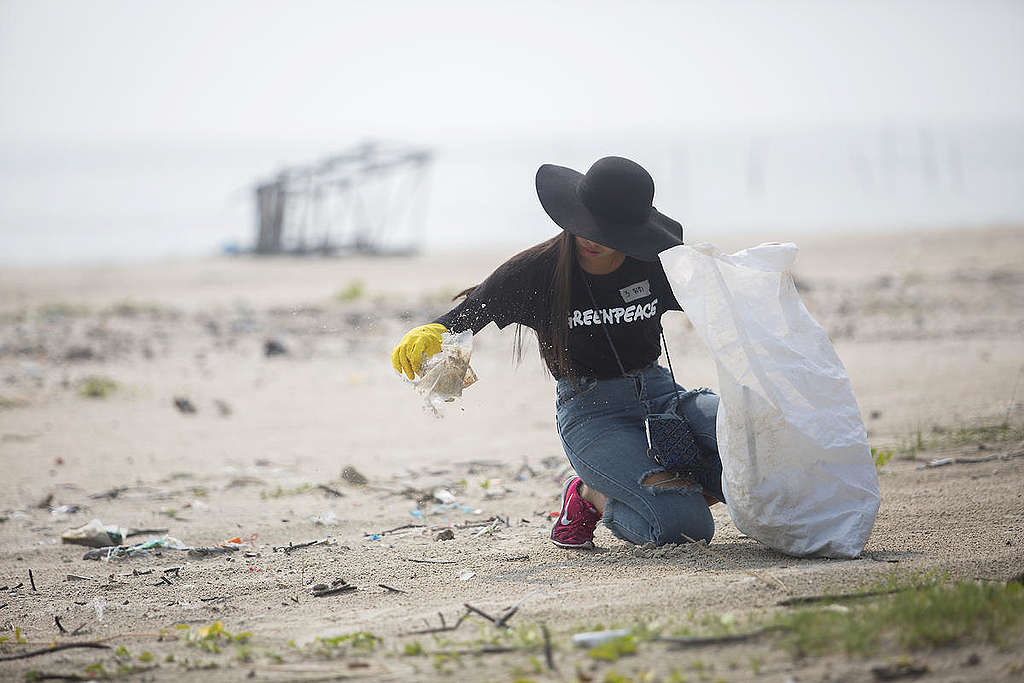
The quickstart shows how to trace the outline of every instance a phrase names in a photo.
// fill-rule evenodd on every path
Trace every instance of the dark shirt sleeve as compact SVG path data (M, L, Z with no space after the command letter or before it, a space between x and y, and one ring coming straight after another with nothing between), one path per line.
M470 329L474 335L493 320L483 302L468 297L450 311L436 319L432 322L443 324L451 333L458 333Z
M519 323L535 329L538 312L543 300L548 294L532 283L538 283L539 265L506 262L470 293L467 298L452 310L433 321L442 324L450 331L454 333L470 330L475 334L492 321L501 329L512 323Z
M662 265L659 258L656 263L656 272L654 276L657 280L659 284L658 288L664 292L664 298L665 304L661 310L681 311L683 310L677 300L673 292Z

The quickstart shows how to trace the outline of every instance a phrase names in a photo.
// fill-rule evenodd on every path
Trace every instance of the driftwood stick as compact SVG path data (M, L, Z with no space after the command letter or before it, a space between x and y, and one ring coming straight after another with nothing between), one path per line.
M779 606L789 606L813 604L870 597L874 597L892 594L909 590L908 588L894 588L896 589L880 590L849 594L826 594L810 596L801 596L788 598L775 603Z
M165 534L169 532L169 528L133 529L128 529L125 534L125 538L141 535L161 534Z
M76 648L109 649L109 646L101 644L97 642L90 642L86 643L67 643L30 651L14 655L0 656L0 661L10 661L29 658L37 656L49 654L64 650Z
M461 524L455 524L452 528L463 529L489 526L497 522L503 522L500 517L495 516L485 520L473 522L465 522Z
M546 624L542 624L541 627L544 638L545 658L547 665L550 670L557 670L554 662L550 634Z
M67 630L63 626L60 621L59 616L55 615L54 617L54 621L61 634L66 634Z
M417 563L442 564L458 564L458 561L442 560L436 560L424 558L413 558L403 557L404 560Z
M486 619L494 625L497 625L497 620L481 610L467 603L464 603L464 607L465 607L470 611Z
M403 530L417 528L423 528L427 525L423 524L411 523L410 524L406 524L390 529L379 532L380 533L376 535L381 535L381 536ZM363 536L371 536L375 534L373 534L367 533Z
M511 608L504 613L504 615L497 619L494 623L496 627L503 628L507 627L507 622L519 609L518 605Z
M35 583L32 569L28 569L28 574L30 579L31 587L33 591L37 591L37 588Z
M437 655L446 655L453 656L474 655L497 654L515 652L520 648L504 646L485 646L477 649L441 650L433 651L428 654Z
M696 647L744 642L758 638L775 631L782 630L782 627L768 627L747 633L726 635L717 637L656 637L654 641L670 643L676 648Z
M69 673L55 673L33 672L31 680L36 681L54 680L63 681L86 681L90 679L77 674Z
M295 550L320 545L327 545L329 541L329 537L327 538L296 544L290 543L286 546L276 546L272 548L273 552L283 551L285 554L289 554Z
M345 494L335 489L322 484L317 486L317 488L322 490L328 494L337 497L344 497Z
M452 631L456 630L470 614L471 612L466 610L452 626L443 626L439 628L430 628L421 630L406 632L399 635L420 635ZM443 615L441 618L442 623L444 622Z

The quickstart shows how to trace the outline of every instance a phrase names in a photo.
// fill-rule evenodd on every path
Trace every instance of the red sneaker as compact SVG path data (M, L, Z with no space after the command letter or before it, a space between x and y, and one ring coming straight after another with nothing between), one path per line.
M567 479L563 486L561 508L559 516L551 530L550 537L555 545L565 548L594 549L593 538L596 525L600 518L598 511L580 496L579 488L582 482L578 476L574 475Z

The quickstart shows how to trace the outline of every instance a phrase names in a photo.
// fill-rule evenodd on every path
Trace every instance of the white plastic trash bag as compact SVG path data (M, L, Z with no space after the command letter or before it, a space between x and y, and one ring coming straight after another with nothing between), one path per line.
M728 255L708 243L676 246L660 255L673 292L713 357L718 372L721 399L717 420L717 438L723 466L723 488L732 520L740 531L777 550L797 556L857 557L868 540L880 501L878 483L864 427L848 376L828 337L801 302L789 270L798 252L795 243L763 245Z

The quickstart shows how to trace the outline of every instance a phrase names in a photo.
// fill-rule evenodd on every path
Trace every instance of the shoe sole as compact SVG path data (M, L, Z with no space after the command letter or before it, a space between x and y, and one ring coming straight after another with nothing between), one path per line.
M593 541L587 541L582 544L569 544L557 541L549 535L551 542L558 547L569 549L595 549ZM561 497L561 503L558 520L561 520L565 505L568 489L571 483L578 479L578 476L571 476L564 482Z

